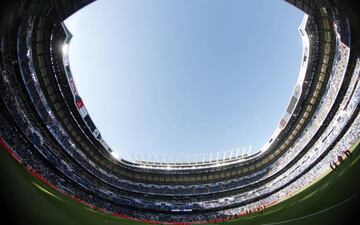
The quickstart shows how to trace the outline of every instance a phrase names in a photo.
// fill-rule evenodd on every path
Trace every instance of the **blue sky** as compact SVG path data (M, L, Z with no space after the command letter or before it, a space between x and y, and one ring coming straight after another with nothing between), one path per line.
M297 29L303 16L302 12L283 1L251 0L247 1L231 0L98 0L69 18L66 23L73 36L70 46L70 64L77 88L92 118L107 143L122 156L129 159L131 154L166 155L194 154L223 151L251 145L255 151L268 140L277 126L286 108L298 76L302 51L301 39Z

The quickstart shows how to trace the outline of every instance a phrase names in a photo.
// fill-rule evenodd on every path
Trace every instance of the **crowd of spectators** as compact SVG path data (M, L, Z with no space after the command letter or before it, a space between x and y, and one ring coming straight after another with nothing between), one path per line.
M349 48L337 36L335 58L327 87L315 112L306 127L293 145L286 152L267 167L250 174L230 180L210 184L188 185L162 185L138 183L121 178L99 167L87 157L75 143L53 113L42 90L34 65L32 47L32 23L30 19L19 27L18 47L20 75L10 66L3 70L0 81L1 100L5 110L0 113L0 135L14 154L28 171L42 178L54 188L94 208L116 215L127 215L139 220L180 222L187 221L218 221L256 212L261 213L263 209L296 193L342 163L344 159L351 156L350 148L360 139L360 118L359 114L360 92L359 72L360 68L360 59L358 59L353 73L348 77L349 81L338 108L333 107L339 96L340 90L343 86L350 53ZM11 51L4 46L1 46L2 55ZM20 91L18 82L22 82L26 90ZM184 196L194 197L186 200Z

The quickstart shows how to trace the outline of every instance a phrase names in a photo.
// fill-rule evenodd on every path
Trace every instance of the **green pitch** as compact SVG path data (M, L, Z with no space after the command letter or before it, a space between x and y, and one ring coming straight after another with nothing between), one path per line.
M347 158L338 168L298 194L276 205L264 210L263 214L257 213L241 217L235 220L221 223L224 224L238 224L248 225L257 224L316 225L360 224L360 183L360 178L359 174L360 168L360 147L359 142L353 146L353 152L352 156ZM13 159L9 155L2 147L0 153L0 200L2 208L0 212L0 224L9 225L97 225L101 224L115 225L124 224L122 225L142 224L136 221L110 216L87 207L50 188L46 185L29 174Z

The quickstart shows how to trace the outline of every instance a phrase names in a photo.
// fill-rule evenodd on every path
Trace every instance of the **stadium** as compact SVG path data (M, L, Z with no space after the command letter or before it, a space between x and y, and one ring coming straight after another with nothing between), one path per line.
M76 89L67 52L72 35L62 21L94 1L90 0L18 0L2 6L0 20L0 68L1 72L0 87L0 168L1 174L0 197L3 204L2 219L12 221L4 224L138 224L143 223L166 224L220 224L349 224L360 219L356 210L360 201L359 161L360 125L360 81L359 16L354 3L350 1L326 0L285 0L302 11L306 14L299 28L303 46L303 52L299 77L286 110L272 136L260 151L253 154L241 154L237 152L189 161L185 160L163 161L140 159L129 160L116 156L97 129Z

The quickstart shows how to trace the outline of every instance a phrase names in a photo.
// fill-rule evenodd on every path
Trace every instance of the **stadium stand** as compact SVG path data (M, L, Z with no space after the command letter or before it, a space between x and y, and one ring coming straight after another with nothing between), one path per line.
M161 223L195 223L218 222L257 212L283 201L332 171L352 154L350 148L360 140L360 65L359 40L344 3L333 0L314 1L310 0L286 0L305 12L303 23L299 30L303 41L303 60L298 82L288 107L275 134L262 150L255 154L244 156L237 155L194 162L163 162L140 160L114 159L112 149L106 143L92 120L76 90L66 50L72 36L63 23L66 18L93 1L89 0L35 1L21 0L13 2L8 8L7 18L1 18L0 69L0 143L30 173L56 190L90 207L112 215L148 222Z

